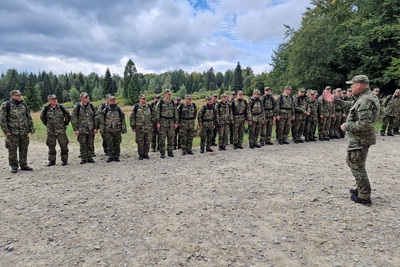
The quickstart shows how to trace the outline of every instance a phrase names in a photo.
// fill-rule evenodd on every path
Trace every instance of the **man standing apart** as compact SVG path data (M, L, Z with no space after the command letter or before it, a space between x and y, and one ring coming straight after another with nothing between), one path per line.
M384 115L381 131L381 136L385 136L385 132L387 131L387 135L390 136L394 136L393 130L394 130L396 123L397 117L399 116L400 110L400 89L396 89L394 95L389 95L386 99L385 104L384 102L384 107L385 117Z
M76 105L73 110L71 117L71 123L75 134L80 145L80 151L81 159L80 164L83 164L87 162L92 163L96 163L93 159L94 153L94 139L97 132L98 126L96 122L96 110L94 106L90 102L89 96L86 92L82 92L80 95L81 102Z
M185 103L181 103L178 107L178 121L180 129L179 131L179 135L181 138L182 155L190 154L191 155L193 154L192 149L192 145L195 134L195 121L197 114L197 108L194 102L193 104L191 95L185 95Z
M159 140L160 157L165 159L165 152L166 148L165 139L167 139L167 151L169 157L174 157L173 150L173 144L174 140L175 130L178 126L177 122L178 120L177 110L173 100L171 100L172 93L168 88L164 92L164 99L162 99L158 102L156 107L155 114L157 122L157 128L159 132L160 139Z
M35 131L31 115L29 109L22 99L23 94L18 90L14 90L10 92L10 100L3 103L0 109L0 125L6 138L5 139L5 146L8 150L9 164L11 168L11 173L17 173L18 167L19 165L22 171L31 171L34 169L27 165L27 155L29 143L29 138L28 133L33 134ZM17 150L19 150L19 160L18 162Z
M157 127L157 123L155 119L154 119L153 123L152 132L152 138L151 143L152 151L155 152L158 150L159 150L159 133ZM154 112L158 103L160 99L160 95L158 94L154 97L154 100L150 105L151 108Z
M143 158L150 159L149 155L148 155L150 147L150 143L152 139L152 128L154 124L154 120L155 120L152 107L146 103L146 95L140 95L139 103L135 104L131 113L130 118L130 124L132 131L136 133L135 138L138 148L139 160L143 160Z
M205 100L207 104L203 105L203 106L199 112L198 117L198 125L199 123L201 141L200 148L201 148L200 153L204 153L204 148L206 145L206 151L209 152L214 152L211 148L212 142L213 132L215 128L217 117L217 113L212 103L212 99L210 96L206 96Z
M369 206L372 202L370 197L371 193L371 187L365 167L368 151L370 146L376 144L375 128L375 124L378 120L380 107L379 100L372 92L369 88L369 78L364 75L357 75L350 81L345 82L351 85L352 92L356 99L354 103L346 101L346 104L352 105L348 114L346 123L341 125L341 129L346 131L349 142L347 150L347 164L350 168L355 178L356 182L357 188L349 191L352 193L351 198L354 202Z
M281 145L285 144L289 144L288 137L290 130L292 126L292 122L295 118L294 113L294 104L293 99L291 95L292 88L290 86L286 86L282 94L278 97L277 104L277 114L276 118L277 124L277 135L278 143Z
M41 111L40 118L42 122L46 127L47 131L47 137L46 144L49 148L48 157L48 162L47 166L52 166L56 164L56 142L58 141L61 151L61 156L62 166L67 165L68 159L68 151L69 153L68 145L69 141L66 133L66 129L69 123L71 118L69 113L63 105L58 104L57 96L53 94L48 96L48 105Z

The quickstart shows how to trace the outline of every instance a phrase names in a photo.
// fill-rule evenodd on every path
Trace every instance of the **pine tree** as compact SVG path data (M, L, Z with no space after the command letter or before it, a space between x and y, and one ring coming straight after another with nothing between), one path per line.
M38 111L42 109L43 104L42 100L40 96L40 90L39 86L35 86L35 79L31 72L29 77L29 81L27 85L24 90L25 96L24 100L30 109L30 110L34 111Z
M49 94L53 94L54 92L52 88L52 87L48 74L47 75L44 71L44 78L42 83L41 94L41 98L43 103L47 102L47 98Z
M114 87L111 75L109 68L107 68L105 75L103 89L104 89L103 93L106 94L114 94Z
M241 66L239 62L238 62L234 72L233 83L233 90L237 92L238 91L243 89L243 79Z

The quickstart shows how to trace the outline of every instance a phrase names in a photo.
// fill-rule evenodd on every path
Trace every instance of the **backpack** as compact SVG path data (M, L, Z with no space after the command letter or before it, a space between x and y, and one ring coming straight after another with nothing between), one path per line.
M46 105L44 108L43 115L44 113L44 119L43 124L47 126L47 113L50 108L50 105ZM63 112L65 118L66 115L66 111L67 112L64 106L63 106L59 104L60 105L58 105L61 111Z
M232 111L234 115L237 115L237 113L235 109L235 100L231 102ZM244 114L247 114L247 105L248 105L247 101L243 99L245 104L245 107Z

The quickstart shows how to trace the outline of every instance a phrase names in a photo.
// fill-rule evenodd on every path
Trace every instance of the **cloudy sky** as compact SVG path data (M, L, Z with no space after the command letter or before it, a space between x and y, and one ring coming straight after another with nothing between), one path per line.
M188 72L208 70L211 66L218 71L234 69L238 60L243 68L250 66L257 73L270 70L271 54L278 44L284 42L285 23L296 29L300 26L302 13L310 6L310 0L119 0L115 1L94 0L0 0L0 73L4 73L11 68L15 68L19 71L37 72L41 70L51 71L56 74L68 72L81 72L87 74L94 72L104 75L107 66L111 72L123 75L125 65L129 58L133 60L139 72L146 73L157 73L180 68Z

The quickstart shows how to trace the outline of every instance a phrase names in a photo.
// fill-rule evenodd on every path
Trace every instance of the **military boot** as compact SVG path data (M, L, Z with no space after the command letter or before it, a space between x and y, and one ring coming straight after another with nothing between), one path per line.
M56 164L57 163L53 160L50 160L47 165L48 166L52 166Z
M205 152L205 148L203 147L200 148L200 153L204 153Z

